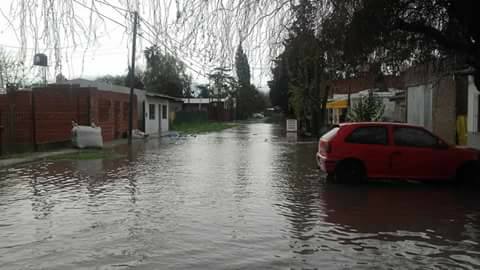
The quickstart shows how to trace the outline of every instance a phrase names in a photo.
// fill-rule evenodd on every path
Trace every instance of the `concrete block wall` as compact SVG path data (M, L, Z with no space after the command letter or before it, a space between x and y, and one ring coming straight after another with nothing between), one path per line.
M417 65L411 68L403 73L404 82L407 89L422 86L431 87L432 91L431 102L431 107L432 131L448 142L454 144L456 143L456 137L457 99L457 87L461 87L456 82L453 72L453 67L451 63L447 62L439 62L441 63ZM407 111L409 109L407 103ZM408 90L406 95L409 95Z
M456 144L456 83L452 76L446 76L439 79L437 83L432 84L433 89L432 102L432 114L433 132L440 136L443 139L452 144Z

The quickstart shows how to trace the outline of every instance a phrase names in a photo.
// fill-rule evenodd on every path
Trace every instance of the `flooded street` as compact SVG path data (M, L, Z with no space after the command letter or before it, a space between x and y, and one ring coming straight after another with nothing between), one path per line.
M0 269L286 269L371 269L480 269L480 214L479 191L468 191L442 185L371 183L361 186L326 184L315 165L316 142L288 142L278 125L258 123L245 125L226 131L193 137L152 139L145 143L137 141L130 152L125 145L115 149L124 156L113 160L61 161L43 161L0 171Z

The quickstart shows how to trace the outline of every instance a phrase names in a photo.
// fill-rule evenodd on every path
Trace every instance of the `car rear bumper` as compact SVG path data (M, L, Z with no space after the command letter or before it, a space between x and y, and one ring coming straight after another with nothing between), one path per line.
M334 160L329 159L319 153L317 153L316 156L317 165L319 169L326 173L330 174L334 172L336 164L336 161Z

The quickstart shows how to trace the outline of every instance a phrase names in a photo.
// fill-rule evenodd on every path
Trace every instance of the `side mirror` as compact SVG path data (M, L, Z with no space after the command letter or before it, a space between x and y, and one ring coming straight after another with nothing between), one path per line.
M442 140L438 139L437 142L436 148L439 149L449 149L450 147L449 145Z

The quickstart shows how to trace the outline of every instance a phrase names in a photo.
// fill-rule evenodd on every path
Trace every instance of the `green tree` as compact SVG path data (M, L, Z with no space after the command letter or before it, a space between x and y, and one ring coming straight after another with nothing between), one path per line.
M218 67L213 69L213 70L208 76L210 81L209 85L210 93L210 98L219 99L231 97L235 95L235 92L238 87L237 82L234 77L229 74L231 71L230 69L223 67Z
M480 32L480 18L477 14L480 4L478 0L465 0L461 1L451 0L336 0L332 14L342 9L349 10L350 16L336 25L344 23L347 27L339 36L345 35L345 45L344 49L346 58L353 62L361 64L374 60L397 71L399 66L450 56L454 56L458 59L463 59L464 63L470 66L474 71L476 85L480 86Z
M145 74L145 87L147 91L155 92L176 97L186 97L191 96L191 77L186 72L185 64L175 56L168 53L164 53L159 47L154 45L148 48L144 51L147 63Z
M240 43L237 48L235 59L236 75L237 73L238 83L241 85L245 86L249 86L251 83L251 78L250 67L247 56L243 50L242 44Z
M288 104L289 102L289 92L288 88L289 82L288 69L286 61L285 52L284 52L273 61L274 65L271 70L272 74L272 80L268 82L269 90L270 88L269 95L271 105L276 107L280 107L283 112L288 116L293 114L289 108Z
M290 30L290 35L284 42L285 49L276 62L273 70L274 76L274 80L269 83L271 90L270 96L278 100L272 99L272 104L282 104L284 107L284 99L288 96L288 114L293 113L300 122L300 128L306 132L310 132L314 135L318 134L321 127L324 123L325 116L326 88L322 87L322 82L326 80L325 50L320 39L317 38L315 32L315 9L311 2L307 0L301 0L294 8L296 18ZM285 85L288 85L288 92L285 94Z
M106 83L114 85L127 86L126 81L127 75L105 75L96 78L95 81Z
M101 76L96 78L95 81L116 85L128 87L131 87L130 80L131 69L130 66L128 69L128 73L124 75L107 75ZM136 69L135 72L134 84L134 88L139 89L145 89L144 82L143 84L144 78L144 73L145 72L140 69Z
M249 63L246 55L243 50L241 43L237 47L235 62L236 72L238 80L238 87L236 92L237 104L237 119L245 119L252 115L253 113L263 111L265 107L265 104L261 94L255 86L251 84L251 76Z
M197 86L200 91L199 90L198 97L201 98L209 98L210 94L210 92L209 85L207 84L202 84Z
M349 121L356 122L360 122L381 121L382 119L385 107L382 101L371 92L366 96L362 97L356 102L351 107L348 113L347 117Z

